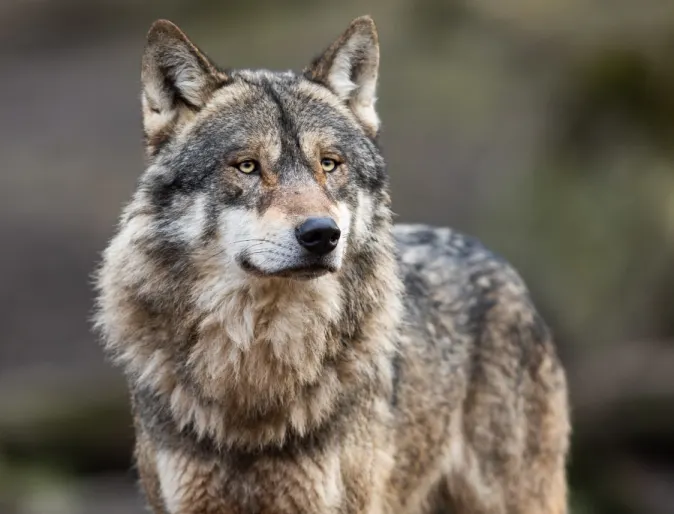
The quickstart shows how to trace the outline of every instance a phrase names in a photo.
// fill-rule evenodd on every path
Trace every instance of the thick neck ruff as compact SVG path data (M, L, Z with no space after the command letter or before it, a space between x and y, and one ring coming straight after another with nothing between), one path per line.
M202 264L199 276L193 277L184 301L158 307L142 300L142 295L134 294L104 268L99 324L107 331L107 348L124 367L133 389L148 391L168 410L178 430L191 430L198 438L211 440L219 447L253 447L282 444L289 434L303 435L322 424L349 392L374 382L390 383L390 357L394 347L394 334L400 310L400 285L391 251L378 256L378 261L365 274L361 264L346 265L341 272L306 281L254 277L237 269L235 273L221 273ZM146 291L154 286L145 280L136 285ZM155 266L148 262L136 263L136 270ZM154 284L165 289L170 286L160 278ZM182 285L173 283L172 294L179 292ZM131 253L125 261L139 259Z

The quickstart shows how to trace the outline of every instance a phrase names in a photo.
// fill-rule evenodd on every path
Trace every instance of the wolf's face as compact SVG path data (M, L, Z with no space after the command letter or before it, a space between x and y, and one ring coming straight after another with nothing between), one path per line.
M149 164L136 199L143 198L144 212L152 215L154 245L174 259L201 257L202 261L236 267L243 273L266 277L313 278L340 270L346 260L366 244L378 209L387 209L386 180L383 163L373 139L378 132L378 119L374 109L378 62L378 44L374 26L370 18L360 18L301 75L247 70L220 72L174 25L164 21L157 22L150 31L143 61L143 118Z

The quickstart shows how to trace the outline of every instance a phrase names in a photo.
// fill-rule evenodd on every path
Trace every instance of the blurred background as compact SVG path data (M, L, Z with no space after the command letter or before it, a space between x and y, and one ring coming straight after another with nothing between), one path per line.
M186 1L1 0L0 7L0 347L0 514L140 514L143 509L130 461L132 433L126 394L119 372L107 364L90 330L91 273L143 168L139 99L139 66L146 30L158 16L173 19L220 65L301 69L358 15L372 13L380 30L382 61L379 108L384 124L382 143L389 165L398 220L448 225L477 236L511 261L526 279L542 312L554 329L570 382L575 432L570 467L573 514L670 514L674 512L674 27L674 3L670 0L310 0Z

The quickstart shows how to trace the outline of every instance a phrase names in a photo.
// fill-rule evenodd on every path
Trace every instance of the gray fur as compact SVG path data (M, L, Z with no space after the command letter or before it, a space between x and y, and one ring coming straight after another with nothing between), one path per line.
M380 125L373 106L379 54L375 26L368 17L356 19L344 34L301 74L248 70L219 71L176 26L161 20L151 28L143 64L143 108L148 166L107 250L98 275L98 326L109 354L124 369L132 396L137 436L136 456L143 489L155 514L265 513L420 514L446 509L462 513L566 513L565 463L569 430L565 378L548 331L517 272L475 240L444 228L392 225L387 174L375 139ZM295 241L295 228L310 216L332 217L342 232L336 249L326 255L311 255ZM256 162L252 173L242 172L241 162ZM330 172L322 169L324 158L338 163Z

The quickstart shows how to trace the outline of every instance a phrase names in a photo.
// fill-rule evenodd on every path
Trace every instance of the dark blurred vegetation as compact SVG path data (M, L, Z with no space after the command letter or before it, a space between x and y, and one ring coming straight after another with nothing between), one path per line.
M138 2L127 0L4 0L0 6L0 153L4 165L0 180L0 324L0 512L27 514L141 513L130 461L132 434L124 387L119 374L105 362L88 328L92 302L89 275L142 168L139 108L139 63L144 34L153 18L173 18L221 65L300 69L357 15L371 13L379 25L382 47L380 112L384 121L383 146L388 159L398 219L448 225L475 234L514 263L530 285L539 306L555 330L570 381L575 432L571 468L573 514L657 514L674 513L674 81L674 3L670 0L484 0L382 0L365 2L316 0L226 2L173 0Z

